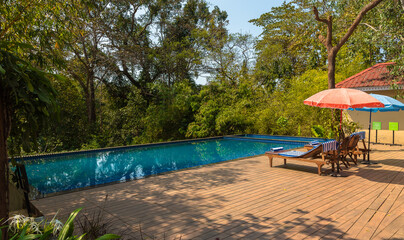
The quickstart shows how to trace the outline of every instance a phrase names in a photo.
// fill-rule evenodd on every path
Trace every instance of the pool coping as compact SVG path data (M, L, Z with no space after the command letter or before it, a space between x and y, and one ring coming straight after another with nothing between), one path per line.
M14 157L14 160L19 161L26 160L30 160L40 158L47 158L51 157L64 156L80 154L93 153L108 151L128 149L135 148L152 146L165 145L173 144L178 143L194 142L210 140L219 139L221 139L225 136L216 136L218 137L213 137L193 139L189 139L169 141L153 143L138 144L125 146L110 147L104 148L85 150L77 150L65 152L47 153L31 155L22 156ZM11 158L9 158L10 162Z
M20 156L8 159L10 160L13 159L18 162L24 160L30 160L40 158L47 158L52 157L74 155L79 154L94 153L108 151L128 149L135 148L151 146L167 145L172 144L179 143L194 142L210 140L219 139L223 139L235 137L246 137L246 135L259 135L263 136L286 137L292 137L299 138L299 137L282 135L253 134L237 134L233 135L229 135L210 137L204 138L188 139L168 141L153 143L149 143L139 144L124 146L111 147L95 149L85 150L77 150L64 152L48 153ZM290 140L279 140L279 141L272 139L265 139L250 137L248 137L249 139L259 141L257 140L270 142L271 141L282 142L286 143L295 142L303 143L308 141ZM315 139L319 139L326 140L325 138L300 137L301 138Z
M320 139L324 141L328 141L333 139L319 138L308 138L307 137L308 141L296 140L283 139L285 140L278 139L280 140L275 139L265 138L252 137L244 136L249 134L242 135L229 135L223 136L223 139L227 139L246 140L254 141L269 142L290 143L288 144L295 143L307 143L313 141L319 140ZM276 136L274 135L260 135L263 136ZM305 137L300 137L302 138L307 138ZM298 138L300 138L299 137L295 137Z

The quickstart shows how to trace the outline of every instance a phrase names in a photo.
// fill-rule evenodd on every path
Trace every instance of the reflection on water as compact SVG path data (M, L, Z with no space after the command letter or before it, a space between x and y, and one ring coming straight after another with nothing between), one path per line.
M273 143L221 139L217 140L213 140L162 145L119 150L105 151L93 153L29 160L25 161L28 177L31 185L35 187L45 194L117 181L124 181L143 178L147 176L180 169L224 161L239 158L262 154L274 147L282 146L286 149L298 147L304 145Z

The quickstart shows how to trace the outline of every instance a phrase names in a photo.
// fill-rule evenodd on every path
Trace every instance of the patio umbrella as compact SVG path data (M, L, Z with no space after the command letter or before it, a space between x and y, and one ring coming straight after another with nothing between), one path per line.
M354 89L344 88L335 88L322 91L304 100L304 104L317 107L324 108L341 109L340 126L340 131L342 127L342 110L352 108L375 107L383 107L385 105L375 98L368 94L362 91ZM337 161L337 173L339 173L339 161Z
M324 108L341 109L340 126L341 130L342 114L342 110L352 108L377 107L384 107L384 104L369 94L359 90L346 88L336 88L322 91L304 100L304 104L317 107Z
M394 98L383 95L375 94L369 94L384 104L384 107L371 108L367 107L361 108L352 108L348 109L351 110L364 111L369 112L369 122L368 145L368 149L370 149L370 140L371 120L372 112L379 112L377 111L383 112L387 112L404 110L404 104ZM370 162L370 151L367 156L367 162L361 162L369 164Z

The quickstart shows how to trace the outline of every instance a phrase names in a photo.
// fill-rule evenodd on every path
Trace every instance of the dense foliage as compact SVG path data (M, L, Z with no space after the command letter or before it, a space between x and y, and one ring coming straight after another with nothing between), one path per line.
M227 29L227 13L202 0L148 0L144 1L128 0L74 1L49 0L41 2L41 7L34 1L5 1L0 8L0 41L28 44L33 47L28 51L18 50L14 54L38 68L58 75L49 79L57 93L56 100L59 106L59 113L36 125L35 138L28 138L34 149L20 147L19 138L11 137L8 144L16 155L21 150L25 153L65 151L191 138L243 133L314 136L332 136L332 110L314 108L303 105L303 100L312 94L327 88L327 51L317 39L319 34L325 34L326 28L315 20L312 7L317 6L320 16L332 14L334 21L333 29L335 38L340 38L352 22L358 12L368 1L351 1L345 0L319 1L297 0L289 1L250 21L262 29L262 34L256 39L248 35L229 33ZM403 71L404 21L403 7L400 1L386 0L366 15L357 29L338 54L336 64L336 81L340 81L378 62L397 61L394 73L401 77ZM24 116L17 114L13 121L16 128L27 122ZM207 85L197 85L198 80L207 79ZM5 72L1 64L0 73Z

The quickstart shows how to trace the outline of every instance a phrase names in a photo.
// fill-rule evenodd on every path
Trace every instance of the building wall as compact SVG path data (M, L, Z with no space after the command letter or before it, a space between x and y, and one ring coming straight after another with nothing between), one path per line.
M383 130L389 130L389 122L398 122L398 126L400 131L404 131L404 111L399 111L401 112L380 112L372 113L371 116L371 121L374 122L381 122L382 131ZM369 125L370 112L354 111L347 111L353 121L359 123L361 128L368 129Z
M371 122L381 122L382 130L378 130L378 142L392 144L393 133L389 129L389 122L398 122L399 131L395 131L395 144L404 144L404 111L400 111L398 112L380 112L372 113ZM369 122L369 112L355 111L347 111L348 114L353 121L359 123L361 128L367 132L368 132ZM395 93L393 90L388 90L386 91L371 91L367 93L372 93L394 97ZM371 142L375 142L375 135L376 131L372 129L371 134ZM397 99L400 101L404 103L403 99Z
M378 130L377 133L377 143L389 144L393 144L393 131L385 130ZM394 134L394 144L399 144L404 145L404 131L395 131ZM376 143L376 130L371 130L370 135L371 133L370 137L371 143ZM368 129L361 129L357 131L365 131L366 133L366 143L368 140Z

